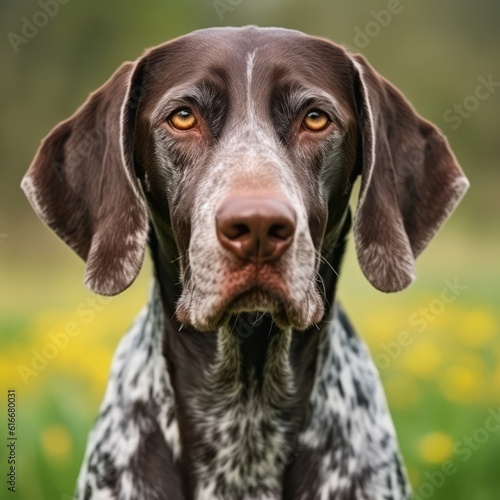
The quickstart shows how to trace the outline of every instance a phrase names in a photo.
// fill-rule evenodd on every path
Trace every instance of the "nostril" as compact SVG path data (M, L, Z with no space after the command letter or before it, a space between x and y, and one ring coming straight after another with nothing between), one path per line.
M293 228L290 227L290 225L280 224L273 224L268 231L268 237L280 240L285 240L292 236L293 232Z
M233 224L226 228L225 235L228 239L235 240L247 235L250 234L251 231L247 224L240 223L238 224Z

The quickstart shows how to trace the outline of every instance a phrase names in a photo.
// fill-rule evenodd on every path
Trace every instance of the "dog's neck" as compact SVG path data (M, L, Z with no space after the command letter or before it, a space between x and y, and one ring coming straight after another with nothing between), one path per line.
M231 465L215 456L224 446L213 447L213 439L230 440L225 446L237 446L240 451L233 459L256 469L268 468L270 478L282 473L295 438L303 421L315 377L318 341L327 324L323 321L304 332L296 332L291 329L281 330L273 323L270 315L245 313L234 317L216 332L199 332L188 325L180 325L175 316L175 302L180 290L171 284L178 282L178 271L173 264L175 256L165 256L157 238L153 233L150 237L151 248L165 316L164 353L176 399L176 408L182 443L182 459L187 481L186 487L191 491L194 487L190 480L196 474L198 488L210 488L209 483L214 474ZM338 274L350 221L349 216L329 255L325 255L320 267L321 285L325 291L325 319L329 314L334 302ZM266 460L270 464L262 464L263 458L244 446L252 447L264 434L268 436L260 445L273 448L266 451Z

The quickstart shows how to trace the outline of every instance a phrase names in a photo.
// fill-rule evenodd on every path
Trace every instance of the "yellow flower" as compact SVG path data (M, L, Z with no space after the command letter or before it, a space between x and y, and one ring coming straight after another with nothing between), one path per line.
M369 319L367 325L363 327L363 331L367 331L368 340L369 344L374 347L383 342L390 342L395 339L402 328L406 327L406 323L403 321L398 321L397 313L390 309L382 310L374 311L366 314L365 319Z
M454 443L452 438L447 434L440 432L436 432L426 435L420 442L418 448L420 457L425 461L432 464L437 464L441 463L450 457L452 453Z
M440 352L432 341L425 339L413 345L408 347L404 352L401 363L404 369L410 374L424 378L430 377L435 374L442 361L442 356Z
M447 371L441 381L442 390L446 397L451 400L462 403L469 403L476 400L479 394L480 378L480 374L469 367L463 366L453 366Z
M457 332L462 342L467 345L473 347L481 347L487 345L492 339L496 330L496 321L490 311L483 309L475 309L467 312L464 317L460 318L460 322L457 326Z
M55 425L48 427L42 432L41 438L43 451L47 457L54 460L62 460L69 457L72 449L72 440L70 435L66 428L60 425Z

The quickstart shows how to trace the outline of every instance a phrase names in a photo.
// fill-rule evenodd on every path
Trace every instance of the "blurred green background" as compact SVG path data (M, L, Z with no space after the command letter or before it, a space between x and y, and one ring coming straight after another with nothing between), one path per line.
M57 122L69 116L123 61L136 59L145 48L195 29L213 26L250 24L287 27L330 38L366 55L371 63L406 94L419 112L442 128L473 186L458 210L419 260L417 283L398 295L384 295L371 288L358 269L351 244L338 292L351 318L368 343L381 372L412 483L420 498L493 500L500 498L500 316L499 155L500 84L491 83L483 101L474 97L481 78L500 83L500 2L496 0L446 0L435 2L404 0L351 1L247 0L122 1L66 0L62 3L4 0L0 4L1 103L0 236L0 409L0 476L7 474L6 440L6 388L17 390L17 499L70 499L87 437L104 391L111 356L122 334L145 302L151 267L148 261L135 285L117 298L101 302L82 286L83 263L35 218L18 185L41 140ZM35 360L57 334L73 323L80 333L56 350L44 366ZM7 498L6 483L2 480L0 498ZM34 21L41 26L30 31L24 26ZM441 297L444 289L453 300L446 302ZM22 372L35 362L36 372ZM44 4L51 14L44 17Z

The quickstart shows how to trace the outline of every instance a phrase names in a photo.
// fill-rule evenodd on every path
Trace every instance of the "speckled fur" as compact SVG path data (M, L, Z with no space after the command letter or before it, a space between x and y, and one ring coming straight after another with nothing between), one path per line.
M169 498L155 491L155 485L144 482L133 472L138 458L138 451L147 436L156 430L160 431L159 436L168 448L172 462L180 458L180 444L175 412L175 400L162 350L162 343L164 318L157 286L153 286L150 305L140 313L131 329L121 342L114 356L105 397L100 408L99 416L89 437L85 457L79 478L76 499L158 499Z
M395 433L377 371L364 344L353 332L338 304L332 310L320 340L315 382L310 397L306 419L295 439L290 417L296 390L287 355L290 336L300 332L283 332L274 339L279 346L266 366L268 390L263 402L252 389L245 396L243 386L234 375L239 369L237 341L226 328L218 332L218 357L206 375L210 380L211 392L194 394L190 404L200 436L200 455L196 460L197 482L194 499L283 499L282 478L286 468L297 459L307 456L309 463L304 475L308 483L298 488L294 498L307 500L320 499L357 500L410 499L409 488L399 453ZM129 500L185 498L143 482L136 463L141 443L153 429L158 428L170 454L170 474L180 462L181 450L176 415L176 404L161 348L164 320L158 290L155 286L148 306L122 341L114 358L107 390L96 424L90 436L78 484L77 499ZM214 449L209 463L201 458L206 447ZM261 429L266 423L270 432L264 438ZM143 412L136 412L137 406L145 408Z

